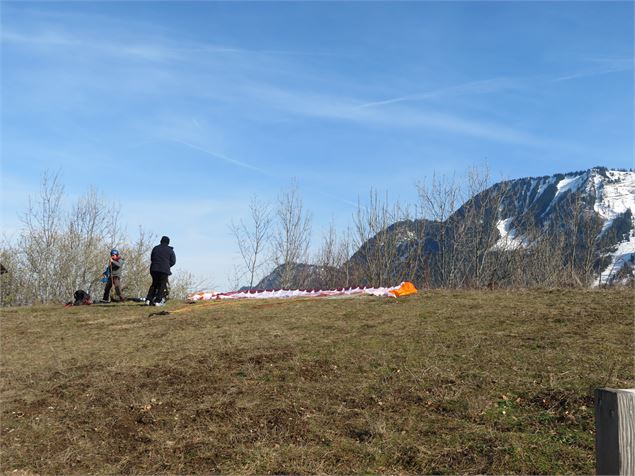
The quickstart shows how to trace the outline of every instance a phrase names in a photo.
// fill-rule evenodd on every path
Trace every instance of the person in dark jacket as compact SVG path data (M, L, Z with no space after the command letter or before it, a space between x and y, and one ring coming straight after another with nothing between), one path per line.
M121 291L121 279L124 262L124 260L116 249L112 249L110 253L110 258L109 263L103 274L106 284L104 291L103 298L101 302L105 303L110 302L110 293L114 284L115 291L121 303L125 301Z
M171 275L171 267L175 265L176 261L176 257L174 252L173 247L169 246L170 240L168 236L163 236L159 244L152 249L151 256L151 261L150 272L152 279L152 283L149 289L146 299L146 304L161 306L165 304L164 294L168 280L168 276Z

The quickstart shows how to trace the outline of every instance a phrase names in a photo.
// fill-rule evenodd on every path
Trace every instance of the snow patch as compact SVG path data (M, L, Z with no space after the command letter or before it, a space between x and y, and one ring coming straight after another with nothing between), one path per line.
M635 257L635 232L631 230L628 240L620 243L616 251L610 254L612 257L610 264L606 267L598 277L593 284L594 287L604 284L612 284L615 278L622 269L627 263L632 262Z
M566 176L556 183L557 190L555 195L549 205L542 214L542 216L546 215L560 199L562 195L568 192L574 193L585 183L588 177L587 173L583 173L585 174L570 176Z
M586 180L587 177L586 174L579 175L570 177L567 176L558 182L557 187L557 192L554 200L560 195L569 191L573 192L577 191L580 187Z
M593 179L593 183L595 190L595 200L594 209L605 221L599 235L600 238L610 227L617 216L629 210L635 218L635 172L607 171L608 179L598 174L594 174ZM633 224L635 227L635 220Z
M611 226L615 218L629 210L632 212L633 227L635 227L635 172L627 172L612 170L608 170L606 174L608 178L596 173L593 177L593 182L595 190L595 200L594 209L605 221L599 237ZM611 259L610 263L602 272L594 282L594 286L605 284L611 284L620 271L635 258L635 230L631 229L628 240L619 243L616 250L608 255Z
M409 230L403 230L398 236L398 240L400 243L404 242L408 242L415 241L417 238L416 234L413 231Z
M635 172L608 171L609 180L599 175L593 176L596 194L596 199L594 207L595 211L602 217L607 220L611 220L623 213L629 208L635 216Z
M515 250L526 246L525 240L518 236L516 230L511 228L511 223L514 218L508 218L503 220L499 220L496 225L501 237L492 247L491 249L508 251Z

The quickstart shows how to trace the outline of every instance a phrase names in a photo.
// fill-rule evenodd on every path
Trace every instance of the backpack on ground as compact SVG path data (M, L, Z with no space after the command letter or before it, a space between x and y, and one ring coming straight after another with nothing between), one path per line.
M89 305L93 303L90 295L86 292L82 290L77 290L74 294L74 302L71 304L75 306L80 305Z

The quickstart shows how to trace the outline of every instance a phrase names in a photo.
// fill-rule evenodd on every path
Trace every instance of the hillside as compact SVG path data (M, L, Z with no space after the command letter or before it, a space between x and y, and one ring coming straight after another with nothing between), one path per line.
M555 175L550 177L524 179L496 185L494 188L508 187L498 215L497 226L500 236L496 246L502 249L516 249L530 246L530 242L523 234L525 224L536 220L543 230L549 226L565 227L566 209L580 207L580 212L593 217L600 225L593 237L599 244L599 255L598 272L594 285L609 284L616 280L627 263L632 263L635 252L635 172L614 170L598 167L586 171ZM565 228L565 232L575 232Z
M389 274L395 282L405 278L425 285L449 287L481 287L491 282L498 285L527 286L544 285L553 280L555 285L599 286L631 283L635 276L635 172L597 167L589 170L543 177L525 178L500 182L470 198L444 221L433 221L421 219L401 221L393 224L367 241L353 255L346 266L382 265L376 256L393 256ZM552 276L558 273L562 275L561 280Z
M169 302L170 315L148 317L154 309L130 304L82 306L67 309L56 306L1 309L1 471L25 474L143 474L388 473L589 474L594 472L593 389L604 386L633 387L633 294L628 290L500 291L435 291L401 299L369 298L219 302L193 304Z
M405 280L413 281L420 287L480 288L494 284L501 287L568 286L591 287L632 284L635 279L635 171L610 170L601 166L588 170L542 177L524 178L500 182L471 197L443 220L409 219L386 223L360 245L339 269L299 263L293 265L293 287L336 287L355 285L393 285ZM432 190L431 199L437 209L453 210L457 206L442 202L444 195L452 196L456 191L450 188ZM255 286L260 289L281 288L281 267L277 267Z

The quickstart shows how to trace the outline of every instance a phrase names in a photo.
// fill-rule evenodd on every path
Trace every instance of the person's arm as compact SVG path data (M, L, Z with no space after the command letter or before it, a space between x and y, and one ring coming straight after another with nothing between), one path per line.
M171 250L170 259L170 267L172 267L174 266L176 262L176 258L175 254L173 250Z

